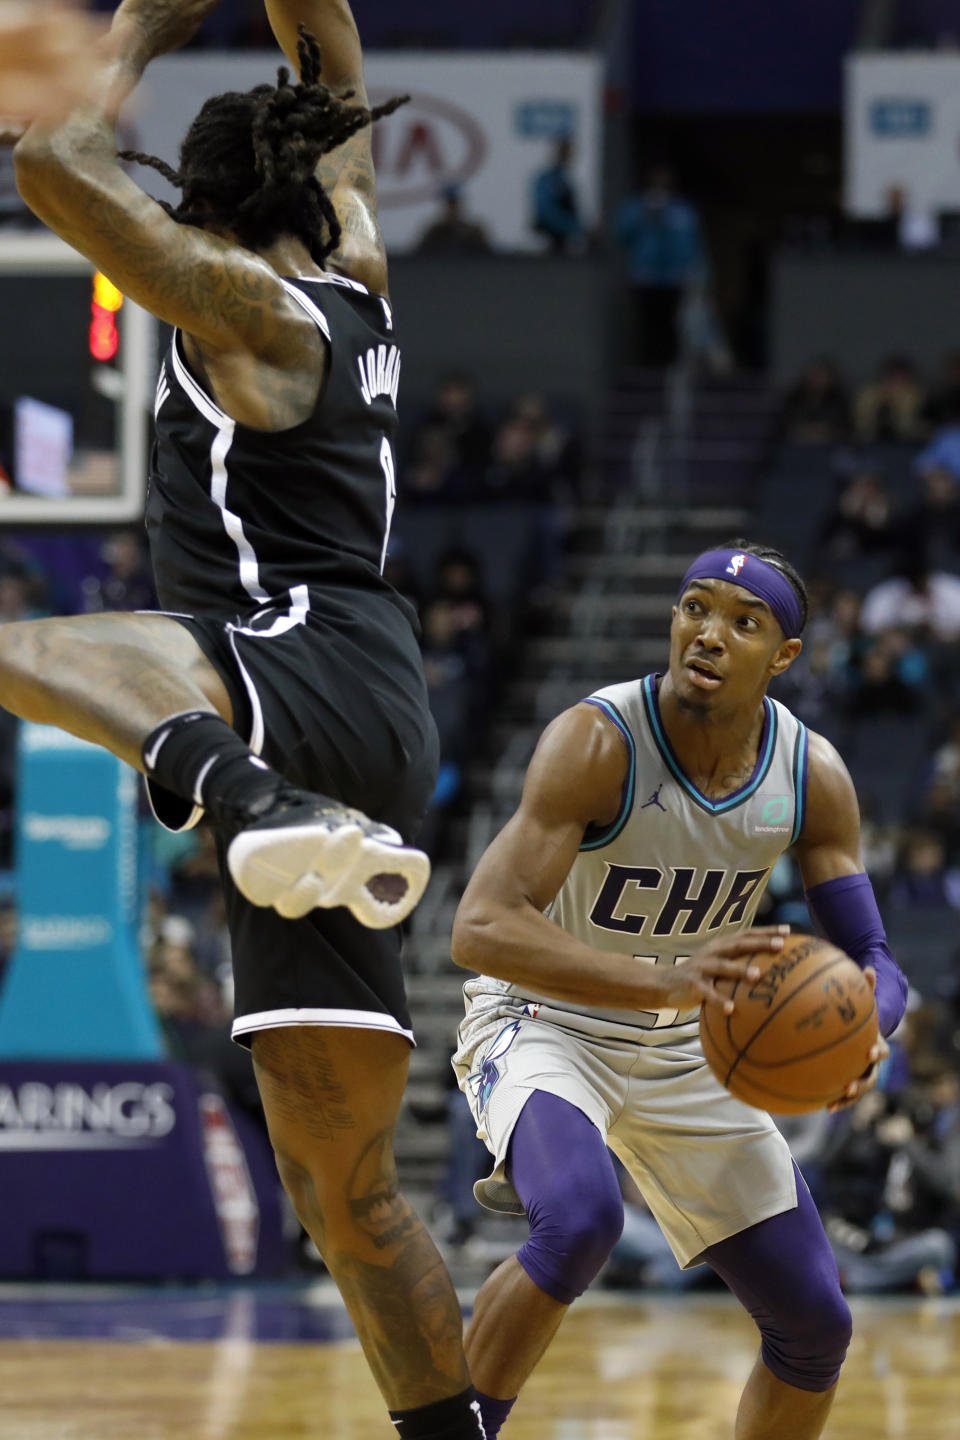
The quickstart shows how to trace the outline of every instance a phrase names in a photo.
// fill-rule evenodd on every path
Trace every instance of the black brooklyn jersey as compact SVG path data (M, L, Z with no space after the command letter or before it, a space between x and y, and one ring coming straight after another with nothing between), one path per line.
M156 434L145 513L160 606L167 611L228 618L278 604L297 610L314 607L315 591L344 586L378 593L386 600L402 603L381 576L396 493L393 445L400 360L389 303L359 284L330 274L282 282L313 319L328 342L327 369L316 407L304 423L275 433L245 427L224 414L189 371L178 331L163 363L156 396Z

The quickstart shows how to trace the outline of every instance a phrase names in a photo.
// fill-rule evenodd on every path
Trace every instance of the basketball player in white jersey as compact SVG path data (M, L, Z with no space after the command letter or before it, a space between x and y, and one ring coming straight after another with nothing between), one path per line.
M889 950L859 850L859 817L853 785L837 752L764 692L799 654L807 601L802 580L779 552L739 542L699 557L687 571L673 615L668 673L602 689L549 725L530 764L520 808L483 857L463 897L453 931L453 959L480 976L466 983L467 1011L453 1065L495 1166L475 1192L488 1209L528 1215L531 1238L481 1288L467 1337L467 1353L488 1437L494 1437L574 1299L592 1282L620 1234L623 1209L609 1147L634 1178L683 1267L706 1259L757 1320L763 1345L738 1409L735 1440L816 1440L825 1424L850 1335L850 1316L816 1208L771 1117L732 1098L707 1068L699 1042L698 1009L721 975L781 943L774 930L749 930L776 859L794 845L813 918L828 937L862 965L876 993L881 1033L888 1036L904 1013L906 984ZM871 1053L871 1068L834 1103L850 1103L873 1084L887 1047L881 1040Z

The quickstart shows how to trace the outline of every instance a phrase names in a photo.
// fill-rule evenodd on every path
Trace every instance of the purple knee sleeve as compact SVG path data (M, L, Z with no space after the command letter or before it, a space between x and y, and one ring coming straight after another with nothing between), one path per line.
M704 1258L752 1315L762 1334L762 1360L774 1376L787 1384L806 1391L822 1392L831 1388L838 1378L851 1336L851 1314L841 1291L836 1263L814 1203L801 1176L796 1170L798 1207L763 1221L705 1250Z
M562 1304L570 1304L590 1286L619 1238L623 1227L623 1206L613 1161L598 1130L578 1108L549 1093L534 1090L524 1106L511 1137L508 1159L509 1175L526 1212L532 1233L516 1258L539 1289Z

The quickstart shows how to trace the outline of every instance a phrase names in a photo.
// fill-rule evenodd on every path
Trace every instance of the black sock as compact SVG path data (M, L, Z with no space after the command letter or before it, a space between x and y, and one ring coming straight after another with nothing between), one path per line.
M474 1389L472 1385L460 1394L420 1408L389 1412L401 1440L486 1440Z
M260 760L221 717L210 712L192 711L172 716L160 724L144 742L142 752L147 775L167 790L203 806L214 823L239 828L268 807L286 785L282 777Z
M478 1392L477 1397L486 1434L486 1440L497 1440L513 1406L516 1402L516 1397L508 1400L497 1399Z

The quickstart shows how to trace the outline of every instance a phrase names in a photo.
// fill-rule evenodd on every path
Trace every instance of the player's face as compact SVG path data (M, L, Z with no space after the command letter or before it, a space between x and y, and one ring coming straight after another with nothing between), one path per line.
M674 609L671 630L670 679L679 701L703 713L727 712L757 699L772 678L787 668L801 648L800 640L787 640L768 605L740 586L723 580L692 580Z

